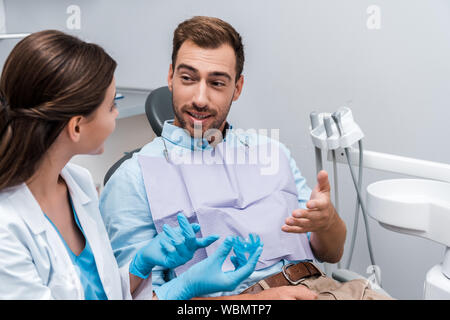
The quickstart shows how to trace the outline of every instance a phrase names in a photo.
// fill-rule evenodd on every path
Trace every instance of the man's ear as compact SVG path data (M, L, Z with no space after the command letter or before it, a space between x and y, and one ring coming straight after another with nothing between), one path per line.
M244 82L244 77L242 74L237 81L236 81L234 94L233 95L233 101L239 100L238 99L242 91Z
M84 117L80 116L75 116L70 119L66 126L66 130L69 137L73 142L79 142L81 138L81 123Z
M172 64L171 63L169 67L168 78L168 86L170 91L172 92L172 87L174 71L173 70Z

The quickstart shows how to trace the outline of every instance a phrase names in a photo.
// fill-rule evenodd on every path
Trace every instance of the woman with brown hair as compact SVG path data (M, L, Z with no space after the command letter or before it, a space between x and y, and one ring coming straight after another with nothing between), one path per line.
M152 298L151 285L142 285L151 281L150 272L155 265L171 268L181 265L191 259L195 251L217 240L217 235L197 239L195 235L201 228L196 224L190 224L182 214L178 215L179 227L173 228L166 226L164 231L143 246L126 266L118 268L99 210L97 194L88 170L68 162L76 154L102 154L104 142L114 129L118 112L115 105L115 87L114 72L117 64L102 48L56 30L48 30L31 34L16 45L6 60L0 82L0 284L0 299L105 299ZM224 241L220 257L209 257L185 273L198 279L196 283L179 281L175 287L182 288L183 295L168 295L164 298L188 298L214 290L223 290L224 286L237 285L253 271L262 248L255 249L249 259L236 266L236 271L229 273L228 283L216 283L210 287L201 284L216 282L211 276L194 277L208 265L221 259L223 254L228 254L233 246L233 241ZM184 283L203 288L193 291L183 287Z

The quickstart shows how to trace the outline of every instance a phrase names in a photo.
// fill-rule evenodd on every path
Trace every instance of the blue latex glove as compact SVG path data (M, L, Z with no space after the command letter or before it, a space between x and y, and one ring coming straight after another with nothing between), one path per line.
M219 247L214 254L198 263L193 266L176 278L155 289L158 299L165 300L183 300L211 293L222 291L232 291L254 271L258 259L262 252L262 245L259 245L250 256L248 260L233 271L222 272L222 266L226 258L237 240L229 235Z
M130 265L129 272L141 278L146 279L149 275L153 267L156 265L171 269L183 264L192 259L194 254L197 249L206 247L218 239L220 236L214 235L202 238L196 238L195 234L200 230L199 224L190 224L187 219L183 214L179 213L177 217L179 225L179 227L173 228L165 224L163 227L163 232L160 233L136 253Z
M236 237L232 240L234 241L233 246L233 250L236 256L231 256L230 259L234 266L238 268L244 265L247 261L247 257L253 254L258 247L263 245L258 235L249 234L249 240L245 240L239 237Z

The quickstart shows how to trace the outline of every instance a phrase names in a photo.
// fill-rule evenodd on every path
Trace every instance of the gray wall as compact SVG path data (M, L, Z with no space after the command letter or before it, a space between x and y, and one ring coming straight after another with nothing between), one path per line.
M350 106L357 121L366 134L365 147L371 150L441 162L450 163L450 151L444 146L450 132L447 120L450 115L449 101L450 83L450 2L446 0L301 0L279 1L245 0L212 1L205 0L187 1L177 0L153 1L133 0L57 1L5 0L8 32L30 32L50 28L66 30L66 8L71 4L80 4L82 12L81 30L72 33L103 45L120 63L116 75L118 85L145 88L154 88L165 84L170 57L172 32L179 22L194 15L208 15L220 17L229 22L242 34L246 49L245 82L243 96L233 105L230 118L237 128L280 128L281 140L290 148L300 168L312 188L315 183L314 154L308 131L308 115L312 110L333 111L344 105ZM421 299L426 271L443 258L444 246L426 240L387 231L371 220L372 233L376 262L381 268L384 288L397 299ZM348 225L348 240L352 231L355 195L348 170L345 166L339 165L341 200L341 215ZM370 264L362 221L360 225L352 268L363 275ZM381 29L369 30L366 25L369 16L365 10L373 3L381 8ZM398 176L366 169L364 185L382 179ZM15 41L0 41L0 60L5 58Z

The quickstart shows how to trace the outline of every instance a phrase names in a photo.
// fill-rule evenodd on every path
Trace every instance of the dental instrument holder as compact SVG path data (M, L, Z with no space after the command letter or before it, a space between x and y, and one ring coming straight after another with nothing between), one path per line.
M315 128L311 127L311 137L315 147L324 150L336 150L340 148L344 149L352 146L364 137L364 135L359 126L354 122L351 110L347 107L343 107L338 110L341 118L342 128L342 136L340 136L336 125L332 120L331 123L332 135L327 137L326 127L325 129L324 119L333 115L329 113L322 113L318 114L319 125Z
M413 176L425 179L404 179L384 180L373 183L367 187L367 207L369 215L385 228L392 231L426 238L446 246L444 257L442 263L436 265L427 272L425 281L424 294L424 299L450 299L450 236L448 232L450 228L450 201L444 200L449 198L450 190L450 165L446 164L398 156L370 151L364 151L364 168L368 168ZM315 147L328 150L327 161L332 161L332 151L335 150L336 162L346 164L349 160L351 165L359 165L359 150L351 146L364 136L359 127L353 120L351 111L344 107L339 110L341 115L342 131L342 136L340 136L336 125L332 122L333 135L328 136L324 124L324 119L332 114L324 113L318 115L320 125L311 129L311 136ZM400 194L399 190L405 190L405 186L411 187L411 191L419 189L414 187L414 182L419 185L430 183L448 191L441 194L439 199L430 200L426 199L429 203L422 204L423 210L419 211L416 203L411 208L409 203L405 203L406 195ZM395 184L398 180L401 185L391 189L385 197L380 196L374 191L377 184L381 193L388 190L388 186ZM434 190L428 186L419 192L422 197L427 190ZM420 196L408 194L409 198L416 199ZM345 154L344 148L348 148L348 159ZM397 200L394 198L399 192ZM428 209L433 206L435 210Z

